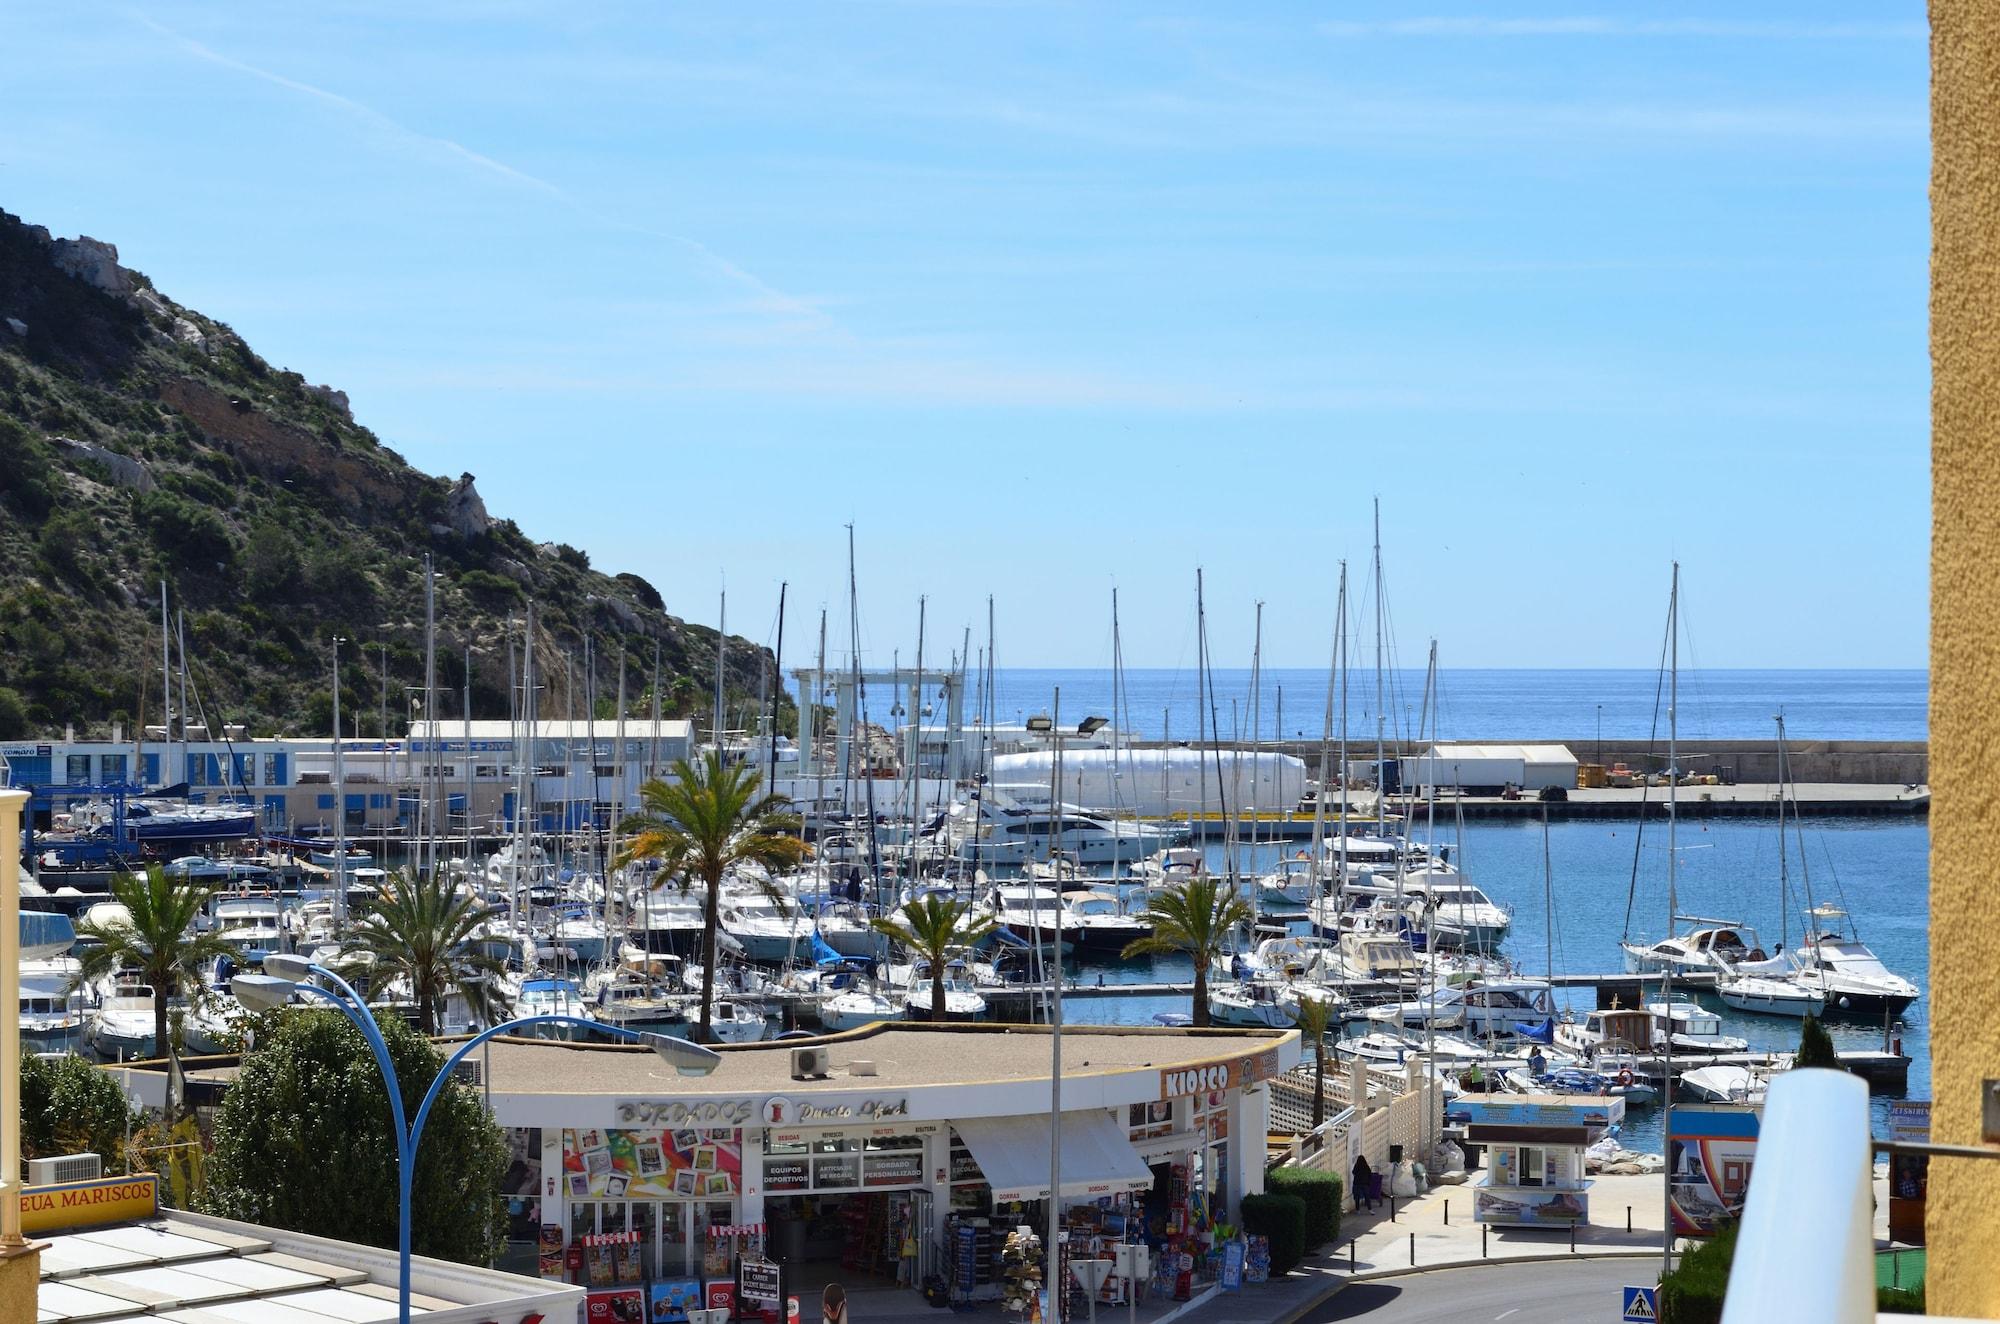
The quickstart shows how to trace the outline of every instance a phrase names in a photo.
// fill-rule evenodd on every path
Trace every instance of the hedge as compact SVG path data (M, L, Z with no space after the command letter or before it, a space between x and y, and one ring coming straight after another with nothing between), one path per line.
M1307 1213L1305 1202L1296 1195L1266 1193L1242 1197L1241 1208L1243 1229L1248 1234L1266 1236L1269 1241L1271 1256L1271 1274L1276 1275L1286 1273L1300 1263L1304 1256Z
M1267 1189L1275 1193L1294 1195L1305 1204L1304 1244L1310 1252L1336 1239L1340 1224L1344 1195L1344 1182L1340 1175L1333 1172L1291 1167L1281 1167L1269 1171L1266 1180Z

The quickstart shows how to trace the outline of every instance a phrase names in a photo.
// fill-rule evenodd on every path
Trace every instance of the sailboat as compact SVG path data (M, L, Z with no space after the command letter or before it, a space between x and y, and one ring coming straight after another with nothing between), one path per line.
M1717 992L1724 1004L1737 1011L1801 1018L1821 1014L1825 999L1824 987L1799 976L1797 969L1780 955L1760 961L1747 961L1719 973ZM1781 914L1790 904L1789 872L1785 833L1786 790L1788 763L1784 717L1775 718L1780 782L1778 805L1779 891ZM1810 892L1801 857L1802 879Z

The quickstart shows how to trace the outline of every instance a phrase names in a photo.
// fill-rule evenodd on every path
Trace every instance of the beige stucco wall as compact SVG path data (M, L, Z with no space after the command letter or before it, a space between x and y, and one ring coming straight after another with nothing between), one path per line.
M1980 1082L2000 1076L2000 927L1995 922L1991 860L2000 836L2000 0L1932 0L1933 237L1931 336L1933 371L1932 697L1931 998L1935 1140L1954 1143L1980 1142ZM1927 1284L1931 1313L2000 1317L2000 1162L1934 1160L1927 1217L1931 1248Z

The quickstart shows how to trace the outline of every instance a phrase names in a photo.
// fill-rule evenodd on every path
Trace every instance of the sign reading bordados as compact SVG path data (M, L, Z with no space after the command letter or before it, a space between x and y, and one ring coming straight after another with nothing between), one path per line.
M742 1263L740 1278L742 1295L747 1301L767 1303L774 1306L782 1299L781 1269L777 1263L764 1260L746 1260Z

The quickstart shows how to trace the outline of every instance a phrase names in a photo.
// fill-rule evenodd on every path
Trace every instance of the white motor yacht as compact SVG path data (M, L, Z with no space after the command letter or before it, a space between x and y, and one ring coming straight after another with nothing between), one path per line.
M1838 925L1845 912L1830 906L1822 906L1808 913L1808 937L1785 955L1801 979L1824 990L1826 1010L1876 1016L1886 1013L1897 1016L1922 995L1916 984L1890 971L1850 929L1844 937Z
M1431 1023L1441 1027L1459 1027L1478 1038L1493 1035L1512 1038L1523 1023L1538 1024L1555 1016L1554 998L1548 981L1522 978L1506 979L1475 978L1458 985L1431 990L1411 1000L1372 1008L1367 1014L1370 1020L1394 1022L1415 1029Z
M760 893L734 893L723 897L720 919L722 931L739 943L748 959L771 964L781 964L796 959L811 959L810 944L815 918L797 906L775 900Z
M1438 1070L1454 1072L1488 1060L1493 1056L1486 1047L1457 1036L1446 1034L1404 1034L1376 1031L1353 1038L1340 1040L1333 1044L1337 1055L1344 1058L1357 1058L1372 1065L1402 1067L1408 1060L1430 1058Z
M1823 990L1809 985L1800 979L1750 974L1735 974L1720 976L1717 991L1720 1000L1732 1009L1743 1012L1799 1018L1820 1015L1824 1009L1826 996Z
M824 1029L833 1032L852 1030L871 1023L902 1020L904 1014L903 997L873 981L858 979L847 987L829 995L819 1005L819 1021Z
M1463 950L1490 952L1497 948L1511 924L1511 910L1490 900L1484 892L1455 873L1435 868L1406 876L1403 882L1404 912L1412 924L1428 935L1429 945L1444 950Z
M713 1005L711 1028L717 1039L725 1043L746 1043L763 1041L769 1031L769 1023L762 1013L741 1002L719 998Z
M590 1004L594 1020L638 1031L662 1032L686 1023L690 997L672 988L668 981L619 970L591 991Z
M1660 1041L1658 1025L1650 1011L1640 1008L1601 1008L1588 1010L1580 1021L1567 1014L1556 1023L1553 1036L1555 1045L1578 1054L1587 1062L1596 1063L1605 1060L1607 1055L1623 1053L1629 1057L1636 1052L1653 1050Z
M1781 1065L1709 1064L1681 1073L1678 1079L1683 1091L1704 1102L1761 1105L1772 1077L1790 1065L1788 1060Z
M945 1003L945 1020L953 1022L967 1022L985 1019L989 1005L977 988L966 962L960 958L946 963L943 979ZM928 962L920 960L910 965L903 991L903 1018L914 1021L932 1021L933 987L931 968Z
M1149 882L1179 882L1207 872L1206 860L1200 848L1192 846L1178 846L1165 849L1132 863L1131 874L1136 879Z
M1152 936L1155 927L1140 914L1131 913L1116 892L1102 889L1064 893L1065 931L1074 933L1073 944L1080 951L1119 959L1128 943Z
M80 962L66 954L20 960L19 1022L24 1052L63 1052L74 1048L83 1040L88 1011L82 994L74 988Z
M1254 1028L1293 1028L1294 1016L1279 1000L1280 985L1277 981L1254 980L1239 983L1235 982L1213 984L1209 987L1207 1002L1211 1021L1217 1025Z
M243 1046L242 1036L249 1013L233 997L218 989L210 989L208 994L186 1010L181 1025L182 1042L188 1052L197 1055L221 1054L239 1052Z
M99 1058L110 1061L150 1059L157 1056L154 991L151 985L120 978L86 1017L84 1044Z
M1255 880L1255 891L1259 913L1278 914L1303 914L1314 901L1321 899L1326 876L1323 867L1316 867L1311 858L1303 854L1279 860L1275 867Z
M281 898L269 892L217 894L208 906L208 919L214 934L246 955L289 951L290 932L285 922L285 908Z
M511 1014L518 1018L559 1015L590 1021L597 1020L594 1009L584 997L575 981L566 978L537 977L523 979ZM542 1037L563 1039L588 1038L588 1031L576 1025L556 1025L537 1028L527 1032Z
M1753 928L1740 923L1689 916L1676 917L1694 926L1685 932L1653 944L1621 943L1627 973L1660 974L1671 968L1674 972L1729 973L1741 964L1761 962L1770 958Z
M1653 1017L1657 1032L1670 1032L1674 1051L1714 1054L1742 1053L1748 1050L1748 1042L1742 1038L1723 1034L1720 1017L1692 999L1677 994L1671 1001L1654 1001L1646 1004L1646 1010Z

